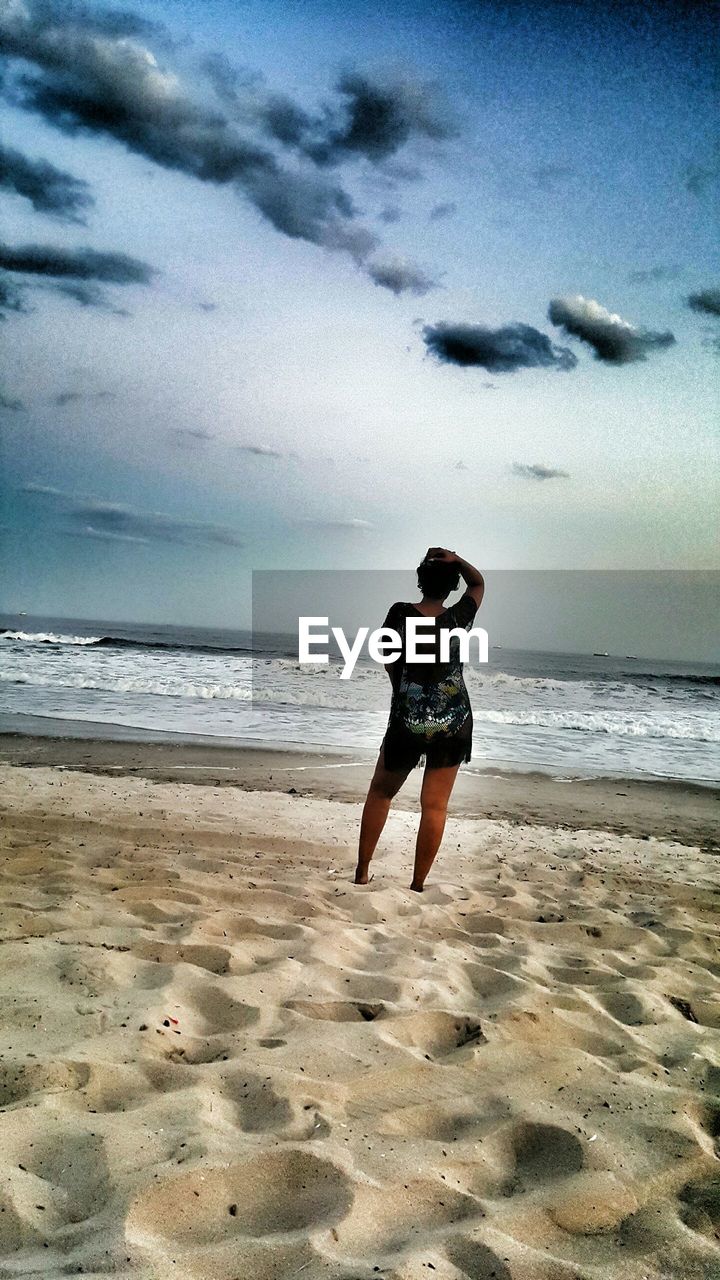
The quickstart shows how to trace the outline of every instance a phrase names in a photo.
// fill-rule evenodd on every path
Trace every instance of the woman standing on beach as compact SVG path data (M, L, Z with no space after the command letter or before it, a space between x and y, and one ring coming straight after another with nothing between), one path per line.
M463 678L457 637L450 640L449 662L439 662L439 631L460 628L468 629L485 594L482 573L455 553L443 548L430 548L417 570L421 600L416 604L398 602L392 605L383 625L400 633L404 649L387 667L393 688L389 721L363 811L355 883L367 884L369 865L388 816L390 804L411 771L424 757L426 762L421 792L421 818L418 832L411 889L421 892L442 840L447 814L447 806L460 764L471 759L473 721L469 699ZM411 616L436 618L435 659L429 663L408 663L406 659L405 622ZM443 606L448 595L458 587L461 576L467 586L462 598L450 607ZM423 651L428 652L428 641L423 637Z

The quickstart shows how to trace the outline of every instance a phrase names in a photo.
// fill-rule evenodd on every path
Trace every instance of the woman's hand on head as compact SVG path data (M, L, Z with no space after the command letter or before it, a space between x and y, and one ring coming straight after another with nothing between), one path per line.
M427 560L439 560L445 562L453 562L458 558L455 552L449 550L441 547L429 547L426 557Z

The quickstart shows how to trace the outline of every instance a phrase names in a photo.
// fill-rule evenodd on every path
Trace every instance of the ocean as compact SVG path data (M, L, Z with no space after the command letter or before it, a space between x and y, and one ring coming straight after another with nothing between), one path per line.
M219 629L0 615L0 730L32 733L98 731L105 737L183 739L189 735L228 743L325 748L378 749L388 715L390 684L385 671L368 661L359 663L352 680L339 680L340 664L309 668L299 666L293 638ZM704 784L720 784L720 668L705 664L600 655L544 653L494 648L487 665L464 667L475 723L473 759L468 769L541 770L562 778L601 776L678 779Z

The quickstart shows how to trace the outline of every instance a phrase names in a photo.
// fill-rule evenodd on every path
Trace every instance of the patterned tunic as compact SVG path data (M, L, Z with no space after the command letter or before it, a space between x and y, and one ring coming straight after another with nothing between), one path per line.
M439 634L442 630L469 629L478 609L472 597L465 594L456 604L444 610L435 620L436 635L426 629L418 633L418 651L434 656L431 663L408 663L406 659L405 627L408 616L426 617L414 605L400 602L393 604L383 625L399 632L403 640L403 651L388 668L392 679L393 691L389 720L383 743L385 767L392 771L407 771L426 759L428 768L453 766L471 759L473 722L470 703L463 677L457 636L450 639L449 662L440 662Z

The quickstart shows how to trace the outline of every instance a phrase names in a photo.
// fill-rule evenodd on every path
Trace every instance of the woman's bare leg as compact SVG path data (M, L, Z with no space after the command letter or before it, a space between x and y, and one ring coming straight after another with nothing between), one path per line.
M411 889L421 893L426 878L437 854L444 832L448 803L460 765L455 766L425 769L421 793L421 819L417 837L414 869Z
M382 748L380 754L364 806L359 840L358 861L355 876L355 884L366 884L368 880L368 871L370 863L387 818L391 802L408 776L408 771L397 772L386 770L384 763L384 753Z

